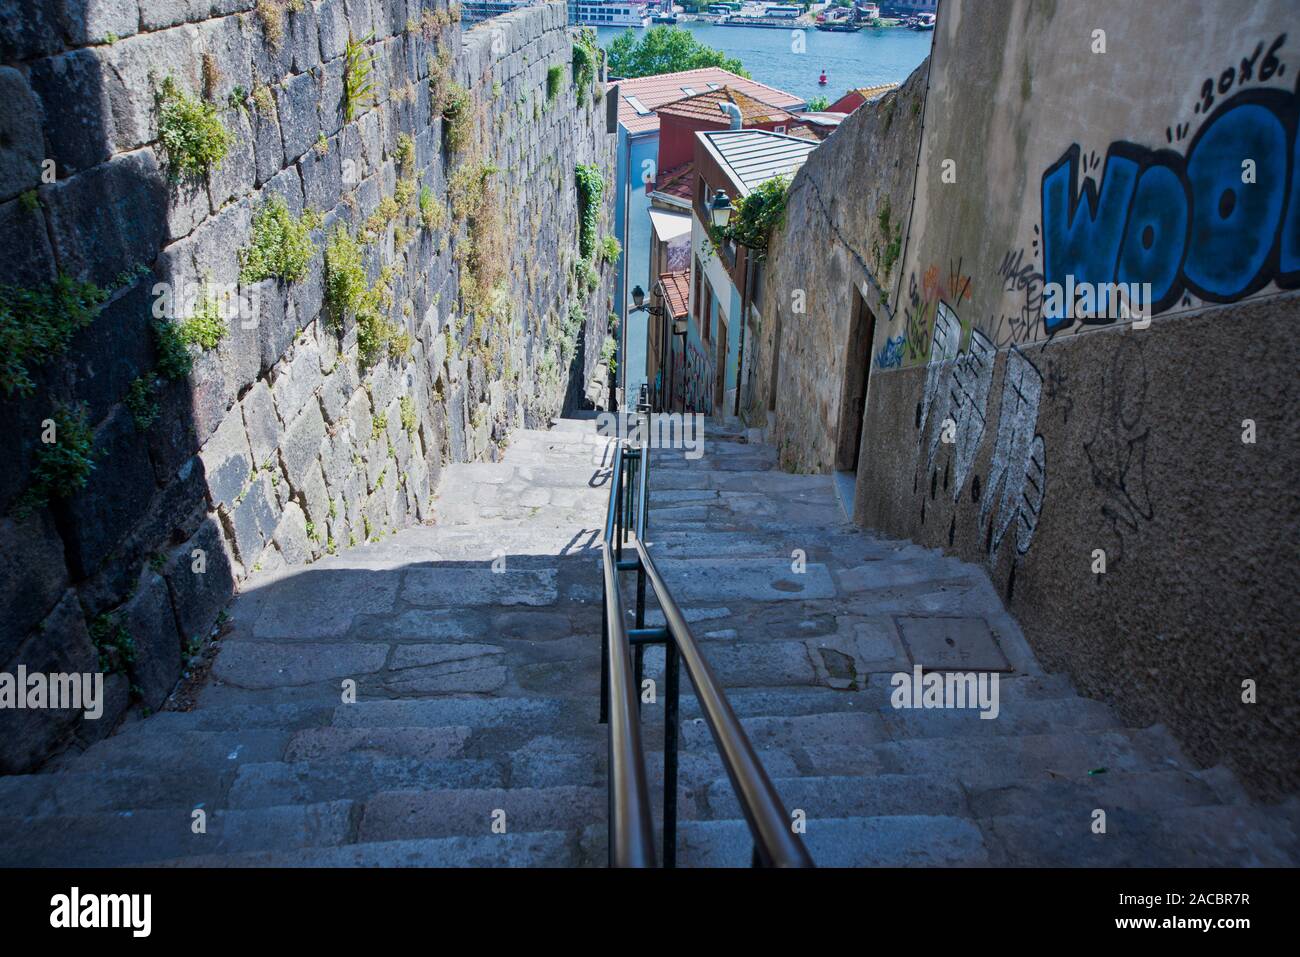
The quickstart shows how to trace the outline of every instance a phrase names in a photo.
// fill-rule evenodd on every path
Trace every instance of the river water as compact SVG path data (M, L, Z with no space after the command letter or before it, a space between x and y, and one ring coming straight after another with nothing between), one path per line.
M822 32L810 28L802 32L804 51L798 53L793 30L718 26L706 23L684 22L678 26L691 31L700 42L740 59L753 79L808 100L823 94L832 102L849 89L905 80L930 52L932 33L899 28L865 29L855 34ZM599 44L606 47L623 29L598 27ZM821 88L817 80L824 69L829 83Z

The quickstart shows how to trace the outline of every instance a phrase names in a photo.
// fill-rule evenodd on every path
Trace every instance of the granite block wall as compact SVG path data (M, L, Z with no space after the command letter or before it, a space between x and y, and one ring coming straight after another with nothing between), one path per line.
M497 457L512 428L541 426L587 393L609 325L609 267L579 261L577 164L612 169L614 147L599 89L576 89L571 34L559 2L530 8L461 31L457 5L438 0L114 0L110 2L6 0L0 50L0 240L7 251L6 303L65 279L93 283L106 296L87 324L29 368L32 389L0 391L0 580L0 671L108 671L106 716L86 722L77 711L0 712L0 771L29 770L59 750L101 738L131 706L159 709L239 583L251 574L299 564L433 517L430 504L444 463ZM202 175L176 176L159 139L159 97L167 81L214 108L232 138L224 159ZM367 330L329 301L325 247L338 228L363 238L361 262L391 340L376 360L358 342ZM312 249L300 278L244 281L255 221L274 196L309 227ZM33 507L31 490L52 446L49 426L70 418L88 428L92 468L81 487L61 488ZM220 339L188 344L189 372L169 377L169 348L159 324L184 322L195 310L222 290ZM346 119L350 39L369 63L371 88ZM467 91L460 132L453 143L443 109L456 87ZM8 308L3 344L10 360L27 318ZM612 194L605 191L598 228L609 230Z

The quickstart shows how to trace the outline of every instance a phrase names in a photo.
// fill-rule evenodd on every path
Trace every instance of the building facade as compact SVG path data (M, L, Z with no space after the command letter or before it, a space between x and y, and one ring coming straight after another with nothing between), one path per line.
M638 309L632 299L632 291L639 286L648 294L653 289L657 275L652 275L649 265L655 228L650 215L651 199L661 175L659 152L660 121L657 108L704 91L719 89L725 86L782 110L797 111L807 105L797 97L715 67L615 81L618 86L618 140L615 178L616 200L616 230L623 249L619 264L617 301L622 305L619 386L627 396L635 396L647 375L647 312Z

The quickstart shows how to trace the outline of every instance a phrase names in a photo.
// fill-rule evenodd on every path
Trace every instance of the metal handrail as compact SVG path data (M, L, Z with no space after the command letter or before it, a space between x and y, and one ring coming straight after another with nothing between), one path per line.
M812 867L813 862L801 839L794 833L782 802L753 746L692 635L683 615L673 599L642 542L638 539L635 544L640 560L664 615L667 629L675 644L696 693L702 715L709 727L754 839L755 853L763 866L790 867Z
M794 833L778 793L644 544L648 510L649 446L625 455L624 440L620 438L612 475L604 548L605 615L601 715L610 721L610 862L616 866L653 866L653 851L645 845L650 805L635 788L644 786L644 763L633 696L640 685L642 653L646 643L660 641L665 645L664 865L675 866L678 715L678 660L683 662L754 841L753 864L762 866L810 867L814 864L800 838ZM628 635L617 572L635 568L637 576L636 630ZM644 628L645 587L647 580L665 617L664 629ZM633 525L635 560L622 561L622 546L628 526L623 509L636 496ZM624 486L625 463L635 458L637 469L636 484ZM630 674L629 645L636 638L635 678ZM638 414L650 414L644 388ZM633 850L640 850L640 864L633 860Z
M623 447L620 441L615 457L610 500L604 533L603 564L605 607L603 630L603 650L602 699L613 705L608 710L608 735L610 864L621 867L654 867L653 832L649 795L632 672L621 594L618 587L616 549L615 534L622 535L617 523L619 478L623 470Z

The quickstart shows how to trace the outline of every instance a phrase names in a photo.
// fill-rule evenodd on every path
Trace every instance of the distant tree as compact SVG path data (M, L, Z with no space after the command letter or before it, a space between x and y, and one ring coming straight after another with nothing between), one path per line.
M826 111L831 103L826 96L816 96L808 102L808 110L814 112L819 112Z
M740 60L699 42L690 31L661 25L652 27L643 33L639 41L635 32L629 29L613 40L607 49L609 74L616 77L631 78L681 71L705 67L719 67L746 78L751 78Z

